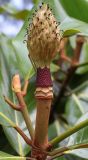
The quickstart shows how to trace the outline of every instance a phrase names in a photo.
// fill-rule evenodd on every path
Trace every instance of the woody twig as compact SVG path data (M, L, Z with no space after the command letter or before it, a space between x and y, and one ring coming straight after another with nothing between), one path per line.
M59 51L60 57L59 61L63 61L61 62L66 61L70 63L72 62L71 58L69 58L66 54L66 48L65 48L68 41L68 39L67 38L63 38L61 41L60 46L60 50Z
M76 43L76 48L75 48L73 57L71 61L70 66L67 71L66 77L62 84L62 86L58 95L58 96L55 101L54 106L57 106L58 102L59 101L60 101L64 94L65 90L71 79L77 69L79 64L79 60L81 52L82 47L85 41L84 37L82 36L77 36Z
M19 105L14 104L14 103L10 101L12 100L10 100L6 97L4 97L5 100L13 109L21 112L25 121L27 128L31 137L31 139L33 139L34 133L34 131L30 117L28 112L26 104L23 98L23 97L26 93L28 84L28 81L26 81L24 88L23 92L22 90L21 92L21 84L19 75L17 74L16 76L15 74L12 80L12 88L16 95L19 103Z

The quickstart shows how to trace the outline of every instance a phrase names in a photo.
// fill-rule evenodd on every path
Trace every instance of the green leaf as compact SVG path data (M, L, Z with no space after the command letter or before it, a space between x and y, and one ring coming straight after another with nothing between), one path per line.
M0 126L0 151L7 152L8 154L17 155L15 151L14 149L13 151L13 149L9 143L8 144L8 140L7 140L3 130L2 126Z
M68 99L68 100L66 104L66 115L65 113L68 122L70 123L68 124L74 124L78 119L79 118L82 116L85 111L84 110L83 106L82 106L80 101L78 97L74 94Z
M75 49L76 45L76 36L76 35L69 38L71 47L73 48L71 49Z
M19 19L24 20L26 19L24 18L26 18L29 13L30 15L30 11L25 9L25 10L15 12L17 13L10 14L11 16L19 20Z
M87 42L85 43L84 43L81 53L80 59L79 63L81 64L87 62L88 62L88 42ZM85 65L79 68L76 73L81 74L88 72L88 64L86 65Z
M40 0L32 0L34 4L40 3L39 2Z
M26 9L19 11L17 10L12 6L8 3L9 4L2 5L0 8L0 14L3 14L5 12L10 16L14 17L14 18L23 20L28 16L26 15L30 14L30 11Z
M49 138L50 140L57 136L56 123L55 121L54 123L52 123L49 127L49 132L48 135L49 133ZM53 129L55 132L52 132Z
M69 154L70 155L66 155L66 159L69 160L85 160L87 159L81 158L75 155Z
M13 123L6 115L5 117L5 113L4 115L1 111L0 114L0 120L1 118L0 124L2 125L4 125L4 122L5 122L5 126L7 122L7 126L15 127L16 126L15 123ZM5 120L3 121L2 119L3 119ZM1 122L2 121L2 124Z
M0 151L0 159L3 160L26 160L26 158L24 157L20 157L11 155L4 152Z
M88 29L88 24L84 22L74 19L71 19L71 18L67 16L61 23L60 25L60 29L62 29L65 33L65 31L70 29L77 30L80 32L82 32L82 34L88 36L88 32L87 27Z
M10 14L12 14L16 12L16 10L12 5L11 7L10 3L6 3L6 4L0 6L0 13L6 12Z
M0 59L2 60L0 66L1 64L1 68L0 89L0 112L1 112L11 119L12 121L21 127L21 128L25 133L25 134L29 136L28 132L25 125L22 115L19 112L15 111L8 106L4 101L2 95L6 95L8 97L15 103L17 103L14 94L12 93L11 86L11 81L13 74L18 73L19 73L22 78L22 83L27 75L27 72L31 71L32 66L26 52L25 47L23 48L20 43L22 42L15 40L14 41L14 47L12 41L2 35L1 37L0 35ZM23 156L27 154L30 149L28 145L27 145L19 134L13 129L5 127L3 127L5 134L8 139L8 140L11 145L16 151L19 155ZM30 110L33 111L34 107L34 98L30 99L30 97L34 94L34 91L31 87L31 92L28 91L28 95L29 97L27 102L32 109ZM15 48L15 45L19 45L17 46ZM32 120L34 119L33 117ZM23 78L24 76L24 79ZM30 103L29 101L30 100Z
M86 127L82 129L76 133L70 136L68 144L68 146L78 144L88 144L88 127ZM76 149L78 150L74 150L69 153L71 153L76 155L82 158L88 159L87 156L88 158L88 149ZM88 119L88 112L82 116L77 122L77 124L87 119Z
M33 73L32 66L28 57L28 52L26 47L23 43L22 41L16 39L12 41L12 45L14 50L14 53L16 57L16 61L17 59L16 63L20 64L18 65L17 66L19 70L20 68L20 74L23 75L21 76L25 78L25 77L27 74L28 72L29 74L30 75L28 76L33 75L29 73L29 71L31 72L32 71ZM28 77L30 78L32 77L30 77Z
M86 0L77 0L71 1L73 0L68 0L68 2L64 0L60 0L60 2L68 14L68 15L77 19L88 23L88 18L87 14L88 8L88 1Z
M55 72L59 70L59 66L55 65L57 64L51 63L50 68L51 68L51 72Z
M63 37L66 37L74 35L80 32L79 30L74 29L70 29L65 31L64 30Z
M71 91L75 93L71 95L73 96L70 96L70 99L69 97L66 103L66 106L65 115L70 125L75 124L80 117L87 112L88 112L88 95L87 97L88 91L88 80L86 81L85 81L80 85L73 90L74 91Z
M54 160L65 160L67 159L63 156L59 157Z

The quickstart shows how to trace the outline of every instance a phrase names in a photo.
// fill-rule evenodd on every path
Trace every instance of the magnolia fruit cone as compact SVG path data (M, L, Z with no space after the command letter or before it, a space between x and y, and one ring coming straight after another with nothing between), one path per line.
M33 16L33 20L28 29L27 47L29 51L29 56L30 56L32 60L35 64L37 68L39 67L43 68L41 67L49 66L51 61L54 57L56 53L59 49L60 40L61 38L60 29L53 14L52 13L47 4L43 4L41 8L36 12L34 18Z

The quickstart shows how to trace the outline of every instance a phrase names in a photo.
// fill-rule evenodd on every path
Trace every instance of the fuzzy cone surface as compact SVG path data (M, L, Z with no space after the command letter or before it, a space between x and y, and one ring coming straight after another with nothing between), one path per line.
M52 15L52 11L47 4L43 4L35 14L33 18L32 22L29 26L28 32L27 43L27 47L30 52L29 51L29 56L35 64L37 68L40 67L50 66L50 63L51 61L54 57L56 53L59 49L60 40L61 38L59 26L53 14Z

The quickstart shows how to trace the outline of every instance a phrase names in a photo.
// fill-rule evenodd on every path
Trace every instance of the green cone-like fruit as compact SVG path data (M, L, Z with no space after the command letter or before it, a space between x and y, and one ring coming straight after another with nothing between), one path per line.
M60 30L55 18L47 4L43 4L35 14L35 16L33 18L32 22L29 27L28 31L27 46L29 51L29 55L36 66L37 67L45 67L45 66L49 67L50 65L51 60L52 60L56 53L59 49L60 40L61 38L60 34Z

